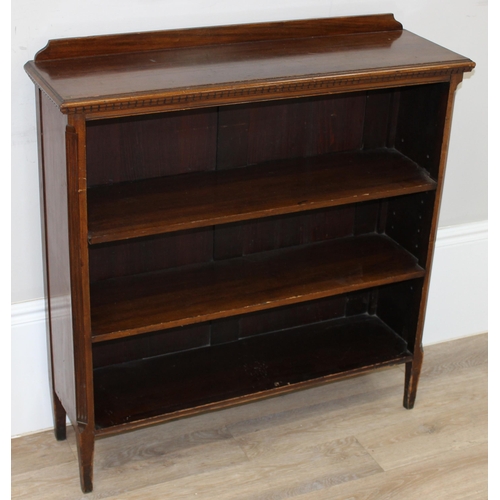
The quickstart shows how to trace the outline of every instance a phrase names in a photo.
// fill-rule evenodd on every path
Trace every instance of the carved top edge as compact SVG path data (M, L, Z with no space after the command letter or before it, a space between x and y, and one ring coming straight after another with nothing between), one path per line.
M159 94L145 98L121 100L110 100L106 102L67 103L61 107L61 111L66 114L86 114L88 118L101 115L118 116L125 114L141 114L152 109L157 112L169 110L177 110L217 105L222 105L236 101L248 102L272 99L281 99L299 96L312 96L321 94L360 90L379 87L384 88L442 81L447 81L453 74L458 77L457 84L461 80L464 69L469 71L475 66L472 62L470 67L466 69L462 64L445 68L435 68L431 67L402 71L396 74L389 73L376 75L372 74L327 78L323 78L285 83L281 82L254 85L241 88L222 89L201 91L195 89L187 93L176 93L165 95Z
M195 47L206 45L218 45L249 42L270 41L284 39L327 36L403 30L402 24L395 20L393 14L377 14L371 15L328 18L219 26L200 28L192 28L110 35L95 36L50 40L45 48L39 51L35 57L35 62L82 57L91 57L122 54L137 52Z

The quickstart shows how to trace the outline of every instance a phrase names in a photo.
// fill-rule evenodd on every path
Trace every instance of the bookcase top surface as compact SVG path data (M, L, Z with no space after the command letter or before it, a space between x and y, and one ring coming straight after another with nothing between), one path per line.
M472 70L475 64L469 59L404 30L391 14L201 28L53 40L24 67L36 84L66 113L106 114L139 113L149 109L176 109L348 91L379 87L387 87L448 80L452 74Z

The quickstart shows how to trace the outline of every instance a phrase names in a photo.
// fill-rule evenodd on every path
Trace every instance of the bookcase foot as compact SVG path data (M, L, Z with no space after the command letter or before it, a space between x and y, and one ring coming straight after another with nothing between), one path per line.
M406 363L405 380L405 390L404 395L403 406L407 409L412 409L415 403L417 390L422 364L423 358L423 351L420 351L418 357L416 354L413 361Z
M80 482L83 493L90 493L93 489L93 461L95 437L94 434L86 429L82 430L76 427L76 436L79 462Z
M55 436L58 441L62 441L66 439L66 412L59 398L55 392L53 394L53 410L54 426L54 430Z

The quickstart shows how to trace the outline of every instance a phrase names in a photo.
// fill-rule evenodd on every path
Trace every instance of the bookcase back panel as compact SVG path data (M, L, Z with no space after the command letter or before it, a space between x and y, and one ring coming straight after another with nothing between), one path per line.
M213 228L204 228L195 230L128 240L99 245L89 246L90 279L92 283L100 280L167 269L187 265L211 261L213 254Z
M449 84L436 84L412 86L401 89L388 89L239 105L91 121L87 123L87 181L88 187L195 172L242 167L275 160L309 157L343 151L394 147L431 173L433 178L437 179Z
M365 92L239 105L92 121L87 122L87 181L88 187L201 171L241 167L274 160L306 157L344 151L387 146L392 116L393 90L384 90L375 92Z
M214 170L216 158L217 108L157 114L87 122L87 182L89 187L97 185L108 184L200 171Z
M106 279L132 275L247 255L255 253L308 244L377 231L381 215L385 201L377 200L358 204L330 208L211 227L166 234L157 236L133 239L98 245L89 246L90 278L91 283Z
M399 92L394 89L381 89L367 92L366 97L365 112L363 128L363 149L373 149L386 147L390 148L394 147L394 138L397 121L397 115L399 103Z
M361 148L366 97L363 92L344 95L337 95L226 107L221 107L219 113L219 125L217 167L221 169L239 167L271 160L319 155L334 152L357 149Z
M214 228L214 259L223 259L294 246L313 243L351 235L355 232L355 222L356 206L351 205L344 207L339 207L277 217L272 217L234 224L222 225Z
M276 309L221 319L198 325L164 330L139 336L99 343L93 345L93 361L95 367L99 367L126 362L203 347L237 341L247 337L264 334L293 327L315 323L345 316L350 297L354 300L361 294L357 293L346 296L338 296Z
M155 332L137 337L131 337L120 339L115 341L105 342L93 345L93 364L95 368L141 359L202 347L210 345L210 340L211 328L209 324L203 324L186 327L178 328L165 331Z
M238 330L240 339L255 335L259 335L294 327L326 321L337 318L367 313L371 293L367 291L362 291L299 304L292 306L279 308L275 310L269 310L238 317Z

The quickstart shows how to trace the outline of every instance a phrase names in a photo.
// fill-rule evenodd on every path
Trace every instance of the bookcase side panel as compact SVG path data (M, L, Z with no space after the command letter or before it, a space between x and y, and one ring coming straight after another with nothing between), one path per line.
M50 317L50 347L52 357L54 390L72 422L76 423L76 405L72 314L68 214L65 131L67 119L44 93L41 93L40 103L43 128L42 141L44 176L46 268L46 275L48 295L48 313Z
M411 86L400 90L400 95L395 145L396 149L404 154L428 171L433 179L437 180L439 173L442 148L450 87L449 83L438 83L426 85Z
M423 279L416 279L394 284L390 286L380 287L376 297L376 315L387 325L407 342L408 350L413 353L415 348L415 340L417 329L420 303L422 298L423 283Z

